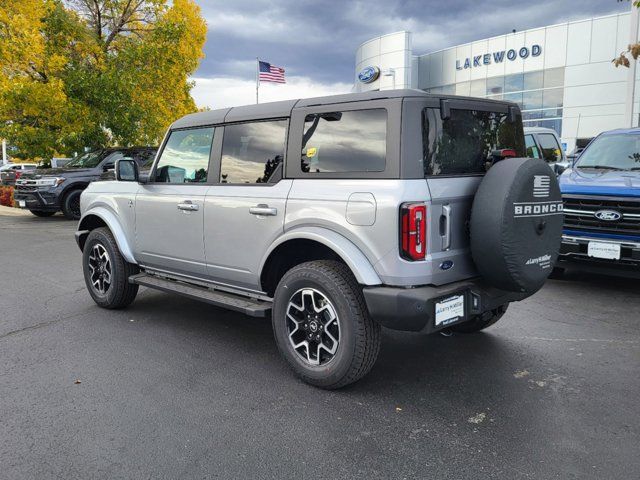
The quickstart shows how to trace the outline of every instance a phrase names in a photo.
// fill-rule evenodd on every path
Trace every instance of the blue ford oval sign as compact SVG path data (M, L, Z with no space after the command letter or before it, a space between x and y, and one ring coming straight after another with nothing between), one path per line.
M380 69L375 66L368 66L363 69L359 72L358 77L359 81L366 84L371 83L379 77L380 73Z

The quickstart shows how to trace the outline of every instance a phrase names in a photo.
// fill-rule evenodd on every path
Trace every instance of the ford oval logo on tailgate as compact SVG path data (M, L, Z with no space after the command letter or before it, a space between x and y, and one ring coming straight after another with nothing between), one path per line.
M608 221L614 221L619 220L622 216L622 214L616 211L610 210L599 210L594 213L595 217L599 219L599 220Z
M373 66L369 66L364 68L358 73L358 78L361 82L366 84L371 83L379 77L380 73L380 68Z
M454 262L450 260L445 260L439 265L440 269L444 270L448 270L452 268L454 264Z

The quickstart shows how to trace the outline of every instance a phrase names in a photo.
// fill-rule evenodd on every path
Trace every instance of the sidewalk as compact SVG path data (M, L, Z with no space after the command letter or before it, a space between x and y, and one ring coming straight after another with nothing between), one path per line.
M0 216L29 216L31 215L29 211L17 208L8 207L4 206L0 206Z

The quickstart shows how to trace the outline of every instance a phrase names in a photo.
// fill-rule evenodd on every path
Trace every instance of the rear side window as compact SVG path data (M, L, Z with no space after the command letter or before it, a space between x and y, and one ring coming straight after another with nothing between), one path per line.
M282 173L287 125L287 120L252 122L225 126L223 142L221 162L220 183L239 184L274 183L282 179Z
M205 183L207 179L209 160L214 132L214 127L198 128L172 131L159 159L156 169L155 181L165 183Z
M515 150L517 156L521 157L525 154L523 129L520 116L515 122L509 122L507 113L473 110L451 109L449 118L441 121L439 109L423 109L422 121L423 127L423 165L425 176L483 174L493 159L493 153L498 150L509 149Z
M554 135L550 134L539 134L538 137L542 151L542 155L544 159L548 162L554 162L562 160L562 156L560 146L557 141Z
M530 158L535 158L540 159L541 157L540 152L536 143L532 135L525 135L526 156Z
M337 112L307 114L305 121L301 157L301 170L306 173L381 172L385 170L386 162L387 113L385 109L372 109Z

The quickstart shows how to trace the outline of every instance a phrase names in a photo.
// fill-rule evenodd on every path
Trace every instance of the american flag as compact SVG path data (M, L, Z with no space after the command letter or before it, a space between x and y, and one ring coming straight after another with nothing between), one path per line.
M267 62L259 61L259 79L260 81L280 83L285 83L285 71L283 68L272 65Z

